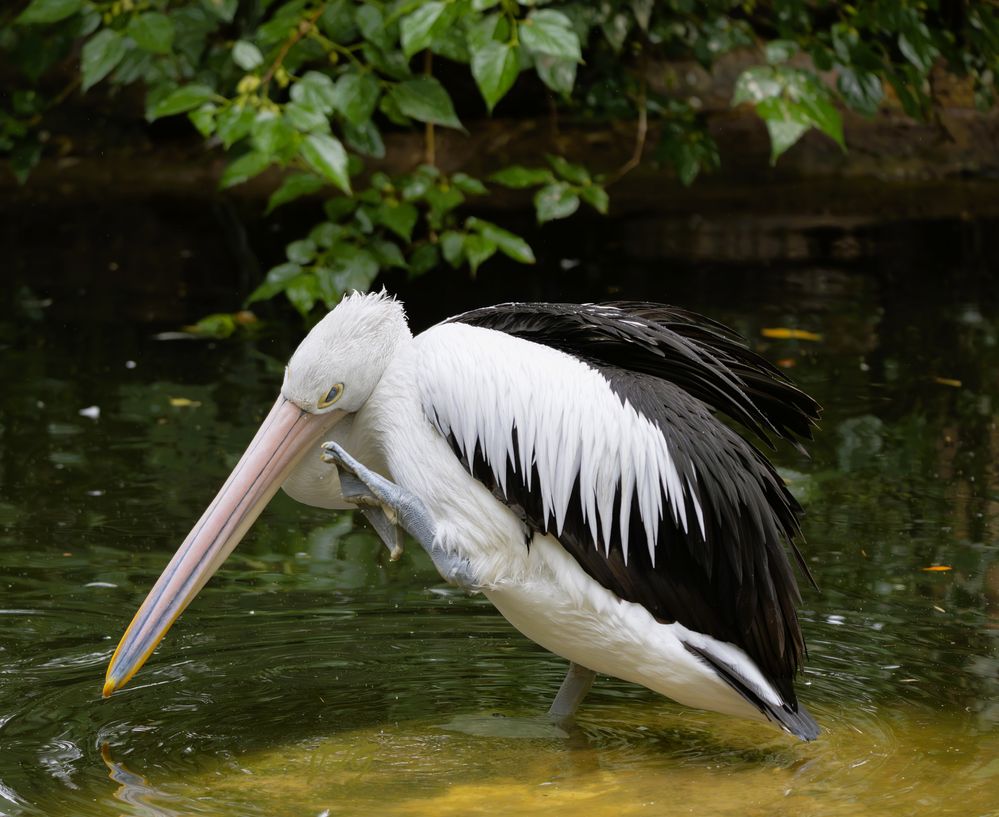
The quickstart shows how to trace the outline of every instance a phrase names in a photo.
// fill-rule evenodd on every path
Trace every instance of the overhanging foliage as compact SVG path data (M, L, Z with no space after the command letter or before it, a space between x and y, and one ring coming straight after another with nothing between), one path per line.
M535 254L523 239L488 221L467 214L464 205L500 186L531 189L539 223L572 216L583 203L604 214L610 207L606 186L641 161L650 121L660 124L657 158L673 166L684 185L719 165L719 154L694 100L649 90L650 65L693 58L706 67L734 49L757 49L759 64L744 71L732 88L732 105L750 104L767 125L774 161L813 127L845 147L841 107L872 116L890 92L913 118L931 114L930 76L936 65L972 78L978 104L991 107L999 50L999 20L992 4L863 0L854 4L777 0L773 2L613 0L601 2L533 2L509 0L288 0L33 0L13 6L0 21L0 53L9 81L0 106L0 149L22 181L44 153L43 122L74 93L141 85L148 120L185 115L204 139L230 155L220 186L237 186L276 165L287 172L268 202L268 212L303 196L322 197L321 215L306 236L287 245L287 260L270 270L248 302L284 295L303 316L336 302L347 289L367 289L383 269L400 268L418 275L442 263L475 271L498 251L521 263L533 263ZM474 129L476 117L492 112L519 82L522 100L546 92L563 115L585 120L635 119L635 155L621 168L588 169L551 155L533 167L498 166L484 179L440 172L435 163L435 128ZM385 132L416 127L424 129L425 161L407 173L394 177L365 170L365 163L385 157ZM460 91L467 76L482 98L473 101ZM236 322L215 315L211 328L231 331ZM69 82L53 91L53 76Z

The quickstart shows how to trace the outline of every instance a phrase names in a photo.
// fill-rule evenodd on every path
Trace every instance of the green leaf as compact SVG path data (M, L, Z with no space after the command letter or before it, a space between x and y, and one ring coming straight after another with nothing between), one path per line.
M364 155L379 159L385 157L385 147L378 127L369 119L359 126L355 126L347 121L344 126L344 137L351 148Z
M354 212L358 202L353 198L346 196L341 196L328 199L323 203L323 210L329 220L334 221L341 221Z
M799 103L803 109L808 122L834 140L841 148L845 149L842 118L825 89L816 81L816 90L805 94L800 98Z
M684 186L690 186L699 174L701 169L702 163L707 157L703 155L699 143L694 143L687 139L664 140L664 151L674 166L678 177Z
M82 89L85 91L97 84L115 68L125 55L129 48L129 44L120 32L105 28L101 30L85 43L82 49L81 59L82 79Z
M501 98L507 93L514 83L519 73L519 65L518 48L508 43L490 41L483 47L473 51L471 59L471 71L490 113Z
M363 60L379 73L395 81L404 81L413 75L408 62L400 50L393 45L387 46L387 51L366 42L362 48L361 53Z
M468 234L465 238L463 246L465 255L468 261L473 277L477 272L479 266L495 254L498 247L496 243L482 235L478 234Z
M140 48L145 51L156 54L165 54L169 53L173 44L175 32L173 23L169 17L159 12L146 12L135 16L129 21L127 32Z
M488 188L479 180L459 171L451 177L451 183L464 193L471 195L484 195L488 194Z
M399 181L399 187L403 200L412 201L425 197L439 177L439 171L432 173L426 172L428 166L422 165L414 172L403 177ZM373 186L382 187L389 186L392 182L383 174L379 174L373 177Z
M797 142L810 127L815 127L845 148L841 115L833 103L829 91L813 72L782 66L759 66L744 71L738 79L733 99L733 105L745 102L756 102L756 112L764 119L771 138L771 163Z
M756 110L766 124L771 141L771 164L775 163L778 158L799 140L804 133L809 129L810 125L800 107L781 98L774 98L758 103Z
M923 89L921 80L915 68L908 65L902 65L889 72L886 76L908 116L917 119L927 117L930 109L930 101Z
M150 113L150 120L189 111L202 105L216 96L212 89L205 85L193 84L178 88L162 99L153 107Z
M286 255L289 261L302 265L305 265L312 261L315 257L317 249L316 243L310 239L301 239L289 243L286 248Z
M230 337L237 329L237 321L232 313L212 313L199 320L193 325L184 329L202 337L223 338Z
M440 245L443 256L449 265L454 268L458 268L464 259L464 248L465 234L454 230L449 230L442 233L439 240Z
M217 134L222 141L226 150L238 141L250 133L256 118L256 111L253 107L240 105L232 105L223 111L218 118Z
M407 264L403 255L398 245L392 241L381 239L374 239L367 244L382 268L406 268Z
M607 215L609 208L609 197L605 189L597 185L592 184L583 187L579 190L579 194L582 200L591 206L599 213L603 215Z
M792 40L784 40L780 39L771 41L766 44L764 49L767 62L772 65L786 62L788 60L798 52L798 44Z
M532 264L536 261L532 248L524 239L490 222L471 216L466 222L466 226L497 246L503 253L514 260L524 264Z
M406 202L399 202L385 201L376 209L376 217L379 223L391 230L406 241L411 241L412 232L418 217L418 210L413 204Z
M432 229L441 229L444 225L445 216L465 201L465 196L457 186L445 185L441 186L435 185L428 189L425 198L430 207L428 219Z
M605 14L601 22L601 28L605 37L614 51L620 53L631 29L631 18L622 10Z
M377 105L380 92L378 81L369 73L349 73L339 78L334 87L334 106L352 125L359 126L370 119Z
M245 303L248 305L254 302L271 298L285 289L286 284L301 273L301 268L297 263L287 262L274 267L268 272L263 283L250 294Z
M319 191L326 183L324 179L310 173L298 173L287 176L281 185L269 198L266 211L268 215L277 207L299 198Z
M509 24L506 18L497 13L493 13L476 20L473 15L466 19L466 39L469 49L474 51L482 48L491 41L511 41Z
M538 222L543 223L553 220L565 218L573 214L578 209L580 202L579 196L570 185L564 182L556 182L540 189L534 196L534 201Z
M251 71L264 63L264 56L260 50L254 43L244 40L240 40L235 43L232 50L232 57L234 62L241 68L246 71Z
M330 129L329 121L325 115L306 103L290 102L285 105L284 110L285 117L290 124L303 133L314 132L321 132L328 133Z
M553 155L547 155L547 159L557 174L564 179L575 184L585 184L590 182L590 175L586 168L580 165L576 165L569 162L561 156Z
M554 174L546 168L527 168L520 165L512 165L494 173L488 177L490 181L509 188L520 189L555 182Z
M21 24L41 24L54 23L64 19L78 12L83 6L83 0L33 0L14 21Z
M299 313L304 317L312 310L320 296L319 283L314 275L302 274L290 280L284 288L285 295Z
M400 38L404 53L407 59L417 52L429 47L434 36L453 21L454 17L455 4L435 1L422 3L414 12L404 17L400 22Z
M875 114L883 98L884 93L881 80L876 74L845 66L838 66L838 76L837 85L840 93L847 104L852 108L868 116Z
M358 8L355 15L355 20L365 39L377 46L383 51L392 49L393 43L388 33L381 10L376 6L370 3L363 3Z
M325 35L335 41L342 44L355 40L359 34L354 18L355 5L351 0L333 0L325 3L325 8L319 20L319 26Z
M221 20L230 24L233 20L238 7L238 0L202 0L202 6L208 9L217 17Z
M211 136L215 133L217 108L213 103L208 103L188 113L188 118L203 137L207 138Z
M447 25L439 34L435 34L430 46L431 52L454 62L468 64L471 58L465 25Z
M911 24L898 35L898 47L905 57L924 75L930 71L934 60L938 55L939 51L934 44L930 33L926 25L920 21Z
M224 189L240 184L254 177L265 170L271 164L271 158L267 155L252 151L243 155L228 165L223 173L219 186Z
M290 158L296 146L295 141L299 138L294 128L281 116L271 111L265 111L257 115L253 124L251 140L255 150L273 157L277 156L283 161Z
M300 147L301 154L309 166L344 192L350 195L351 191L348 169L348 158L341 142L332 135L314 133L306 136Z
M343 245L336 253L336 262L334 267L333 284L339 295L352 290L363 292L367 291L378 273L379 265L374 255L366 250L349 245Z
M577 72L577 64L575 60L562 59L546 55L536 55L535 60L535 69L538 76L548 88L567 97L572 91L575 83Z
M328 76L316 71L309 71L297 82L292 85L290 91L290 96L293 101L306 104L327 115L331 114L336 106L337 98L333 80Z
M579 38L568 17L559 11L545 9L533 11L518 27L520 40L529 51L538 54L544 54L577 62L581 61L581 50Z
M359 206L354 213L354 219L361 233L369 236L374 230L374 222L372 216L372 208L363 206Z
M391 90L389 97L403 114L419 121L431 123L462 130L462 126L456 115L451 99L444 87L433 77L421 77L400 83Z
M652 12L654 8L655 0L631 0L630 4L636 21L643 31L648 31L650 23Z
M432 244L423 244L415 249L410 256L409 263L411 277L421 275L436 267L439 263L440 257L437 246Z
M773 68L768 66L758 66L743 71L736 82L731 105L736 106L745 102L757 103L767 99L779 96L783 93L784 84L778 80Z
M328 249L332 248L334 244L343 237L347 229L344 225L333 223L328 221L319 223L312 228L307 237L321 248Z

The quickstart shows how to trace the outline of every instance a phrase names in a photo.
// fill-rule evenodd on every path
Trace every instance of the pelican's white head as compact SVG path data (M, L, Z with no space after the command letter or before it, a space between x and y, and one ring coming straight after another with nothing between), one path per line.
M358 411L368 399L400 344L411 338L402 304L383 291L378 293L348 295L314 327L295 351L286 367L282 395L302 409L314 415L338 410L349 414Z
M363 295L355 294L344 298L305 338L288 363L281 394L222 489L192 530L130 623L109 665L104 690L105 697L126 683L144 662L171 625L241 539L266 504L311 450L316 455L319 444L338 421L357 411L367 402L399 346L411 337L401 304L384 293Z

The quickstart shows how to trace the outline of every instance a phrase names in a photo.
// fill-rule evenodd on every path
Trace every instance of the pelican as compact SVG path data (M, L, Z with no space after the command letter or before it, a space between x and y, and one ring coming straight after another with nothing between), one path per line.
M232 551L280 486L297 501L324 508L361 508L396 556L405 530L427 551L444 580L484 596L525 636L571 663L548 714L559 721L573 717L598 672L639 684L685 705L772 724L804 741L816 738L820 729L795 694L794 681L806 652L796 610L801 598L786 548L811 580L797 546L799 506L765 455L717 416L724 415L770 446L774 436L801 446L818 417L819 406L726 328L700 315L664 305L640 302L585 304L510 303L472 310L412 336L401 302L383 293L348 295L308 333L289 361L279 396L237 465L137 611L108 665L104 697L123 686L142 666L172 624Z

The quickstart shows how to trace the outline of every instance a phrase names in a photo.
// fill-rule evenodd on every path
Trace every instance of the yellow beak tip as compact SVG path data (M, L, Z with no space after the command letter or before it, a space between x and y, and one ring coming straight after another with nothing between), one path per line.
M110 679L107 679L103 687L102 693L102 697L106 699L111 696L113 692L118 688L115 682Z

